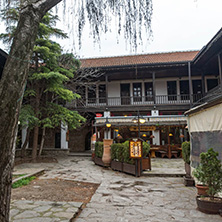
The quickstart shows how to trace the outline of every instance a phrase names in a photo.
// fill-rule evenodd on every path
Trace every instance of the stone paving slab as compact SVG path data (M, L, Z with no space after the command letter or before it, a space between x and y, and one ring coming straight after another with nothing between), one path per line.
M82 203L76 202L63 202L41 201L19 200L13 200L11 204L10 217L10 222L66 222L64 221L69 222L79 211L82 205Z
M84 157L64 157L58 159L59 163L47 164L38 165L46 169L45 174L39 177L41 179L57 178L94 183L99 183L100 185L90 201L75 220L75 222L132 222L172 222L221 222L222 218L218 215L210 215L202 213L196 209L196 204L195 199L197 190L193 187L185 187L183 184L183 178L155 177L149 177L143 176L139 178L97 166L92 162L90 158ZM35 203L26 203L29 207L21 209L12 203L12 207L11 214L15 222L38 221L42 216L46 222L51 218L49 215L54 214L54 221L63 221L68 220L61 217L69 214L62 214L69 212L70 208L61 208L63 211L55 211L55 209L51 208L42 215L43 208L39 204L35 209L29 206ZM170 169L179 169L183 170L184 164L182 160L172 159L171 160L165 159L152 159L152 168L166 172ZM24 218L24 212L27 211L34 216L31 218ZM24 219L14 217L21 217L22 212ZM48 202L47 206L51 206Z

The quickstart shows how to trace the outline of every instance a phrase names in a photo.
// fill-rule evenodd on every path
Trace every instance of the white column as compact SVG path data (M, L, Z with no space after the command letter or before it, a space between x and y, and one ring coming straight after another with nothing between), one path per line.
M61 149L68 149L68 141L66 141L66 136L68 129L68 128L67 124L61 123Z
M156 145L160 145L160 131L158 130L154 130L156 131L152 131L152 135L154 136L153 140L153 144Z
M26 139L28 126L24 127L22 129L22 147L23 145L24 144ZM27 146L24 148L27 149L29 144L27 142Z

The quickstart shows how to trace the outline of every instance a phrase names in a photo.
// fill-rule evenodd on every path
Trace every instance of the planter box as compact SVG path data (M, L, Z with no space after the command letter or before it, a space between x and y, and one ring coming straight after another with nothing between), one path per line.
M135 165L130 164L126 163L123 163L123 172L133 175L136 175L136 169Z
M95 156L94 158L94 162L95 164L100 166L104 166L104 164L102 160L102 158L99 158Z
M143 158L142 159L142 170L147 170L147 169L151 170L151 164L150 155L149 157Z
M196 199L197 204L198 208L198 210L200 210L202 212L210 214L221 214L222 208L222 198L217 198L217 202L210 201L200 197L201 196L197 196Z
M123 163L118 161L112 160L111 163L111 168L114 170L122 172L123 170Z
M184 185L187 186L194 186L195 184L195 182L193 178L192 177L188 177L184 176L183 179L184 177Z

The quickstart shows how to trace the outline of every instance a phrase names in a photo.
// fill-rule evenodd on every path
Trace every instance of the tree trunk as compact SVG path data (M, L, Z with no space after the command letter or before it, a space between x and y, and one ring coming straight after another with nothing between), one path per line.
M11 49L5 65L0 83L0 127L0 192L0 222L9 222L9 215L11 191L11 185L12 177L11 175L14 161L15 147L17 129L18 117L20 109L29 66L39 24L43 15L52 7L62 0L43 0L39 1L29 1L35 3L27 3L20 11L20 17Z
M44 126L42 133L42 135L40 147L38 156L40 157L41 156L44 145L45 137L46 128Z
M30 132L30 128L27 129L26 137L21 149L21 157L25 157L26 155L26 148L28 144L29 140Z
M39 131L39 127L37 126L35 126L34 129L33 141L32 154L32 161L35 162L37 157L38 142Z
M33 142L32 153L32 160L34 163L37 157L38 141L39 131L39 127L37 124L34 128ZM37 118L39 117L40 101L39 87L37 84L36 89L35 105L35 114Z

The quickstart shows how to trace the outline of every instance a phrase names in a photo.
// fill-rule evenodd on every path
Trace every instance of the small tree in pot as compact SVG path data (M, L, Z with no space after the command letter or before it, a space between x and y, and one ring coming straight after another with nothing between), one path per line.
M209 213L222 213L222 199L218 197L216 197L217 194L222 191L222 167L221 162L218 158L218 152L215 152L211 147L207 152L203 153L200 154L200 165L195 169L193 174L197 179L197 180L203 184L208 187L207 194L209 195L208 197L200 196L197 197L197 204L199 209L204 212Z
M182 157L185 163L185 170L186 174L184 178L184 182L185 186L194 186L194 180L191 175L190 158L190 142L187 141L182 143Z

